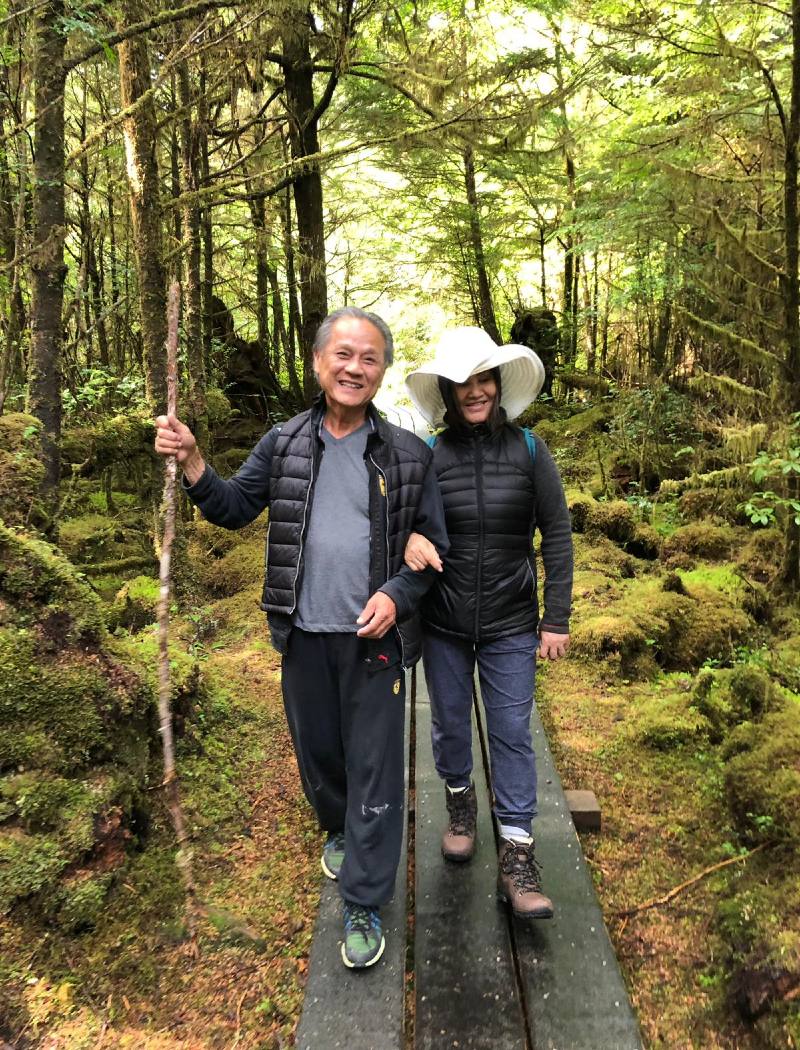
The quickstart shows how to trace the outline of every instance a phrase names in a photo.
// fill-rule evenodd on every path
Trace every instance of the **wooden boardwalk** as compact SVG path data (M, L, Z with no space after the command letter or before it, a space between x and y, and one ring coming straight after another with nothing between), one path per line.
M306 998L295 1044L303 1050L450 1050L641 1050L642 1041L538 715L532 723L539 774L539 813L535 825L538 856L543 866L545 889L555 901L555 919L533 923L516 921L495 897L496 849L485 765L480 763L483 734L479 719L474 721L475 780L479 802L478 848L470 865L446 864L438 849L445 820L444 792L431 760L429 700L420 666L412 696L416 743L412 766L415 780L413 893L407 893L405 845L393 904L383 912L387 943L385 957L372 969L354 974L340 960L341 908L335 884L325 881L310 961Z

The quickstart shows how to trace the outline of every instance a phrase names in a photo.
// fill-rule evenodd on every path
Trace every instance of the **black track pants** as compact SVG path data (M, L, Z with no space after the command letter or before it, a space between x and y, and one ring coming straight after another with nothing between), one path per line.
M353 634L313 634L294 627L281 665L284 703L305 793L325 831L345 831L345 858L338 884L343 899L367 906L382 905L392 898L403 832L405 682L396 635L391 631L377 653L368 662L367 643Z

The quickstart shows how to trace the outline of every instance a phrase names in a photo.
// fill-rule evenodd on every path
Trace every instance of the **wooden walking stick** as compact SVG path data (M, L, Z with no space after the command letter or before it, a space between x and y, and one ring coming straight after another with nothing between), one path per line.
M171 706L171 691L168 647L170 591L170 564L173 541L175 536L177 459L174 455L166 458L163 503L163 534L160 558L160 590L158 608L159 666L159 715L164 765L164 786L167 805L175 832L178 845L176 861L181 873L186 894L186 917L188 932L194 945L196 932L195 911L195 886L193 872L192 853L180 799L179 784L175 764L174 739ZM180 285L174 281L169 290L167 313L168 329L166 348L167 352L167 409L169 414L176 414L177 392L177 353L180 304Z

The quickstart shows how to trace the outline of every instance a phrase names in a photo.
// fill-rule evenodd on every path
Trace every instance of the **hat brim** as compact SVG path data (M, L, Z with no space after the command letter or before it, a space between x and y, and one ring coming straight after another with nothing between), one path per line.
M406 387L412 401L431 426L438 427L443 424L445 409L438 382L440 375L456 383L465 382L472 375L499 367L501 379L501 393L500 406L504 409L509 420L515 419L534 401L543 387L545 376L544 366L538 356L528 348L514 343L495 348L476 365L473 357L471 361L436 358L412 372L406 377Z

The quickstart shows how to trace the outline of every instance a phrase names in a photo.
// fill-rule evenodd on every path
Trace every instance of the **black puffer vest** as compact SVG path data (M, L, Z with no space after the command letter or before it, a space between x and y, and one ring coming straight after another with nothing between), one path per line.
M324 447L319 432L326 406L319 397L312 408L282 425L272 458L270 517L267 539L266 576L261 606L267 613L274 642L279 651L284 651L302 582L304 542L313 500L313 489ZM367 440L365 456L369 480L371 594L402 568L405 546L417 515L425 474L432 452L410 432L387 424L370 404L367 415L375 426ZM419 630L413 616L399 625L404 665L411 666L419 657Z
M535 562L532 543L535 526L533 464L522 430L506 423L493 434L480 426L462 439L447 431L439 436L434 447L434 465L442 495L450 547L443 572L422 602L422 619L438 631L483 643L535 629L538 623Z

